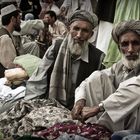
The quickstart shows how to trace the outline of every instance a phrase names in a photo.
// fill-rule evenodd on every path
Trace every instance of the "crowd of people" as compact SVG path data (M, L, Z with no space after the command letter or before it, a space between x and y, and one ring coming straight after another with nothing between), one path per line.
M140 39L140 20L125 20L113 25L111 33L113 41L117 44L121 59L108 68L102 65L106 54L96 47L96 42L99 22L98 16L94 12L91 0L65 0L57 4L58 0L27 0L26 2L22 0L11 3L5 2L1 3L0 44L0 132L4 139L10 137L16 140L15 135L19 140L24 135L33 135L32 139L36 138L40 138L54 139L53 135L55 135L53 127L58 127L60 133L64 134L57 125L58 121L66 129L66 123L61 123L65 120L73 122L76 130L70 133L71 127L67 133L78 135L84 139L97 139L128 140L126 139L135 140L140 137L140 121L139 117L140 113ZM94 125L96 131L88 132L88 135L83 135L83 133L78 133L78 128L83 132L83 125L91 130ZM49 134L47 131L51 131L53 129L52 133ZM101 136L96 132L101 132ZM94 38L94 44L91 38ZM9 97L6 93L10 93ZM46 127L48 130L44 131ZM95 33L95 28L97 33ZM59 118L54 118L59 116Z

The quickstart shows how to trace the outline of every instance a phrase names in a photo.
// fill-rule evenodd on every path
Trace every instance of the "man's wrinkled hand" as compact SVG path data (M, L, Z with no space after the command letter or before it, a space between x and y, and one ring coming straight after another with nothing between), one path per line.
M82 110L85 105L85 101L86 100L82 99L78 101L77 101L73 108L71 112L72 118L75 120L81 120L81 114Z
M81 114L81 118L82 122L86 121L88 118L96 116L100 111L100 110L98 106L93 106L95 107L83 107Z

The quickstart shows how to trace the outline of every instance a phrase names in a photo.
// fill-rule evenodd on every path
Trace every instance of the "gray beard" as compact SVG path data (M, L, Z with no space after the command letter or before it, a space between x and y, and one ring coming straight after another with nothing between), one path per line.
M77 43L70 46L70 51L71 55L78 56L80 56L82 53L82 47Z
M69 43L69 47L71 55L79 57L77 56L81 56L86 45L86 40L81 46L79 43L75 43L73 39L71 39L71 41Z
M138 59L134 60L130 60L126 59L126 58L123 54L122 57L122 62L124 65L125 66L129 69L133 69L137 67L139 64L140 66L140 52L139 55Z

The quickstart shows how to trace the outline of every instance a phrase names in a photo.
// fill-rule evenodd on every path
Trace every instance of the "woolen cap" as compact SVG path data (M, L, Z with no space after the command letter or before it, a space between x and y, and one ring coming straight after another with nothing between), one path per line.
M119 41L120 36L129 31L131 31L136 32L139 36L140 34L140 20L126 20L128 21L123 21L116 24L113 28L112 33L112 37L114 41L115 41L118 45Z
M89 11L81 10L76 10L78 11L74 11L68 18L68 20L69 24L70 24L75 21L79 20L83 20L88 22L92 24L91 25L93 26L94 29L98 24L98 19L96 15L97 14L91 13L87 12Z

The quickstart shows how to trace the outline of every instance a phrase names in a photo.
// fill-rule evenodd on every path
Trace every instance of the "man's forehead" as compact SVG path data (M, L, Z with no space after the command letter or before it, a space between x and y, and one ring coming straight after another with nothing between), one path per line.
M130 39L137 38L137 40L140 40L140 34L136 33L138 32L132 31L128 31L126 32L119 36L121 37L118 38L122 39L120 38L126 39L124 38L129 39L132 38Z
M75 20L77 21L72 22L70 26L73 27L71 26L84 27L92 28L91 22L90 24L88 21L79 20Z

